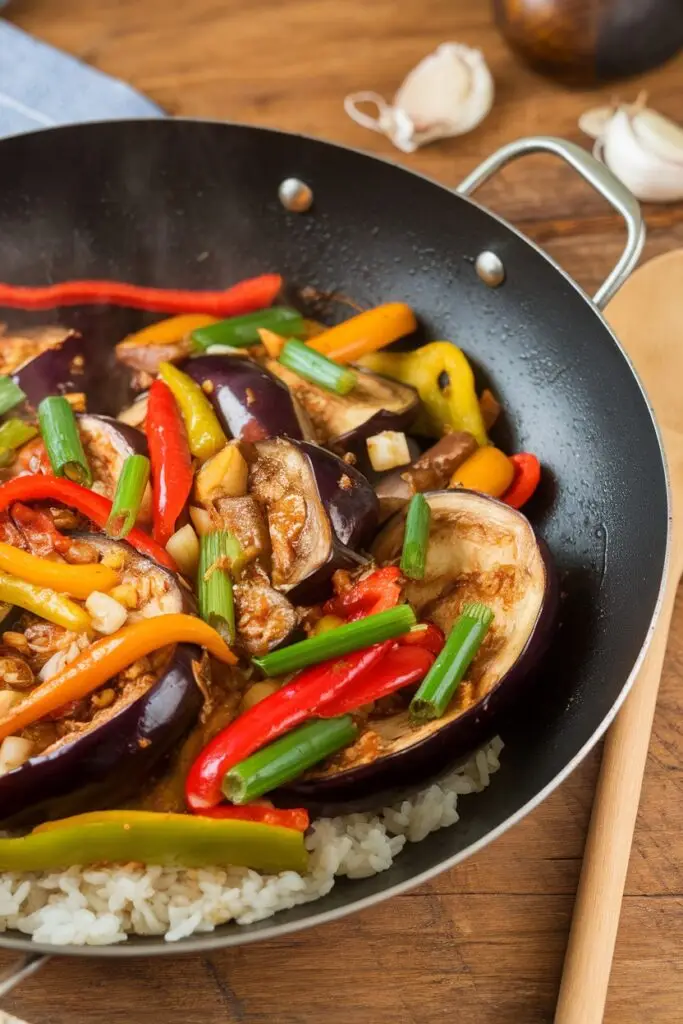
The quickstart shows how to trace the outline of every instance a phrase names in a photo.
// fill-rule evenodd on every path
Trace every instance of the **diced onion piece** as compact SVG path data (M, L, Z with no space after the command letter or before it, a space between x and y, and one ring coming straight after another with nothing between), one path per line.
M208 460L204 464L197 475L195 485L195 494L199 502L207 507L219 497L243 497L247 490L248 466L237 444L233 442L227 445Z
M0 746L0 775L3 775L19 767L27 761L31 756L33 749L33 744L30 740L17 736L7 736L2 742Z
M127 609L109 595L94 590L85 601L86 609L91 616L93 628L99 633L107 635L114 633L125 624L127 617Z
M372 468L377 472L383 472L412 462L406 436L403 432L389 431L383 431L366 439L367 448Z
M275 683L267 681L261 681L254 684L247 689L243 696L241 704L241 710L245 711L279 690L279 686Z
M196 533L191 524L188 523L180 529L175 532L166 545L166 549L184 574L189 577L194 577L197 569L199 558L199 541Z
M12 690L0 690L0 717L4 717L14 706L21 701L22 695L16 691Z
M189 513L195 530L199 537L201 537L211 532L216 528L211 519L210 513L205 509L194 506L190 506Z

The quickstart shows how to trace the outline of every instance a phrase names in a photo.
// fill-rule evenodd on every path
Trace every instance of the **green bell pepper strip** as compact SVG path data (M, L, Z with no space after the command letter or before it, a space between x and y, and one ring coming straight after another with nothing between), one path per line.
M475 437L479 445L487 444L488 440L475 387L473 372L467 359L460 349L448 341L436 341L407 353L376 352L359 359L359 364L375 372L416 388L424 405L414 426L416 433L439 437L450 431L467 431ZM447 383L442 375L448 376Z
M293 829L240 820L206 818L193 815L129 811L124 818L117 811L113 821L103 812L101 821L75 822L52 822L23 837L0 839L0 871L40 871L66 868L76 864L144 862L142 863L190 867L217 865L243 866L270 873L288 870L306 872L308 863L303 835Z

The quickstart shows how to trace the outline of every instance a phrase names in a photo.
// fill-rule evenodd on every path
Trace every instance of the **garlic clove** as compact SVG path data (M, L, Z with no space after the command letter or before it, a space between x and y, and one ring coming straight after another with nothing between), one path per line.
M602 107L593 108L583 113L579 119L578 123L579 127L584 133L590 137L597 140L603 135L609 123L615 112L615 107L611 105Z
M632 119L632 123L635 133L642 143L654 154L666 161L683 165L683 129L668 118L648 108L639 111Z
M421 61L406 77L390 105L378 94L371 92L354 93L346 97L344 104L346 112L359 124L388 136L396 147L408 153L431 141L466 133L478 125L490 111L494 96L494 82L481 52L457 43L445 43ZM359 104L375 104L378 113L375 118L359 108Z

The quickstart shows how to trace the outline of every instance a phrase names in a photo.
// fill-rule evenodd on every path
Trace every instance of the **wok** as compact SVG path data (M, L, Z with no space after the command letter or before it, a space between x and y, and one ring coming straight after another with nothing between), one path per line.
M473 361L480 386L489 385L507 410L499 439L512 450L534 450L544 463L544 482L527 511L553 552L563 582L561 621L537 689L500 728L505 744L501 770L488 791L460 803L461 822L405 849L389 871L361 881L339 882L326 898L246 927L232 925L173 944L138 937L111 948L59 948L59 952L113 957L198 951L278 936L346 914L421 882L477 851L539 803L574 767L603 733L625 696L650 637L658 609L667 558L669 501L665 463L651 410L632 367L599 312L637 260L644 239L637 203L609 173L578 147L550 138L525 139L494 154L454 192L392 164L323 142L252 127L180 120L86 124L11 138L0 143L0 280L36 285L71 278L112 278L162 286L219 287L250 275L277 269L294 285L341 291L363 306L401 299L415 307L429 337L454 339ZM467 196L509 159L542 149L563 158L609 199L627 220L628 242L621 260L592 301L534 244ZM60 310L62 322L95 330L104 353L145 318L129 310ZM306 214L286 210L277 193L282 181L296 177L312 189L314 204ZM26 323L55 320L55 314L0 312L0 318ZM28 937L4 933L0 945L36 953Z

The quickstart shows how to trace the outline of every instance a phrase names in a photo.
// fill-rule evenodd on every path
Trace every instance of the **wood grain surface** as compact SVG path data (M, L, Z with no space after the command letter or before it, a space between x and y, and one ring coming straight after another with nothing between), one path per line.
M525 134L548 133L583 141L575 123L584 108L609 100L615 89L569 92L519 66L496 33L485 0L285 0L196 0L183 4L149 0L15 0L7 15L19 26L141 89L174 114L238 120L305 132L380 153L453 185L499 145ZM599 756L597 750L540 808L490 848L430 884L343 921L284 939L203 957L110 962L56 959L7 998L4 1009L35 1024L132 1024L156 1020L171 1024L319 1024L434 1024L465 1021L480 1024L540 1024L552 1018ZM683 702L683 594L678 597L626 892L606 1017L608 1024L678 1024L683 1018ZM387 141L356 126L345 115L341 103L346 92L370 88L390 97L409 68L441 42L451 39L483 48L497 81L497 101L488 120L467 137L439 143L407 158L393 150ZM617 216L572 173L549 158L532 158L512 167L482 190L480 198L538 240L587 290L595 290L615 260L625 237ZM672 116L683 108L683 58L618 88L624 98L649 89L653 105ZM683 245L683 204L645 209L649 230L646 257ZM0 969L12 963L11 954L1 954Z

